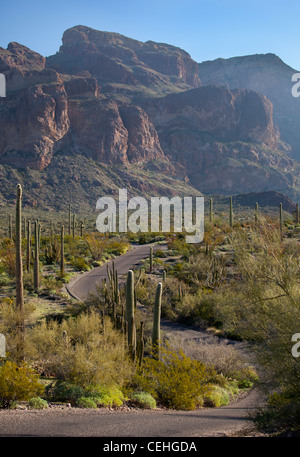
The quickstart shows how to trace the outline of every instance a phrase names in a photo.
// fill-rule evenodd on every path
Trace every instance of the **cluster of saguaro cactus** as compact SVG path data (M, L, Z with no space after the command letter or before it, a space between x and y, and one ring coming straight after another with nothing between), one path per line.
M116 327L117 325L118 318L117 314L118 308L120 304L120 294L118 277L118 273L115 267L114 262L112 262L112 269L110 270L107 264L107 275L109 283L109 288L107 288L105 282L105 298L106 304L111 311L111 317ZM124 313L122 311L122 320Z
M58 261L60 255L60 251L58 242L56 236L51 235L49 239L49 243L48 247L46 244L45 249L45 258L47 263L50 264L54 263Z

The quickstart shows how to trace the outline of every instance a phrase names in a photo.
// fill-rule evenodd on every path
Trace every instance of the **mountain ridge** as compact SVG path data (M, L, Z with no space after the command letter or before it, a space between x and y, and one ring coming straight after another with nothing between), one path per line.
M53 176L53 169L62 166L61 157L65 157L66 167L74 161L82 162L82 169L76 183L85 182L85 174L89 174L89 185L94 182L97 190L110 193L116 186L109 181L110 167L120 167L111 175L122 184L146 193L163 191L172 196L178 187L182 191L207 194L218 192L228 194L258 191L280 191L297 198L299 191L299 164L290 155L290 146L280 138L280 131L273 122L273 104L266 95L253 89L222 87L218 83L206 84L211 76L211 68L201 83L200 64L194 61L186 51L168 44L149 41L144 43L112 32L101 32L85 26L76 26L64 32L62 44L58 52L46 58L18 43L10 43L6 50L0 47L0 71L5 74L7 82L7 97L0 100L0 162L5 183L13 167L16 173L25 175L33 187L32 169L43 182L43 176L51 173L47 183L59 200L63 185ZM102 185L96 175L92 178L93 163L105 169ZM88 199L84 186L75 192L82 199ZM169 181L169 185L159 187L156 174L160 175L159 182ZM72 186L72 169L65 178ZM126 172L126 181L122 177L122 166ZM45 205L56 205L51 198ZM268 59L278 60L273 54Z

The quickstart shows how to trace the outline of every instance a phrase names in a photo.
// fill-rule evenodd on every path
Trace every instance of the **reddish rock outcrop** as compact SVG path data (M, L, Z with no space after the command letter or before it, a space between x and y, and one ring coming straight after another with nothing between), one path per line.
M22 69L22 71L35 70L42 71L45 67L45 58L39 54L20 44L15 42L10 42L6 50L0 47L0 72L3 73L10 70L15 69Z
M53 154L59 147L60 142L69 130L69 122L67 110L67 97L63 85L57 85L43 86L38 85L22 90L13 93L5 99L2 99L0 105L0 157L1 163L5 163L13 165L19 168L25 168L44 169L51 161Z
M200 84L197 62L193 61L188 53L171 45L156 43L150 41L145 43L114 33L98 31L84 26L77 26L65 31L62 39L63 43L58 53L47 58L47 66L53 68L62 73L75 74L83 70L87 70L99 79L101 85L109 82L125 84L140 84L148 87L155 86L164 86L180 84L184 84L197 88Z

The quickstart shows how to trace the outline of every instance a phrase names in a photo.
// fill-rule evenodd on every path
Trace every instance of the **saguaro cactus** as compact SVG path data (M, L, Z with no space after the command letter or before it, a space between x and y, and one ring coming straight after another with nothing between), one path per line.
M72 225L72 231L73 239L75 238L75 234L76 220L76 215L74 212L73 216Z
M282 203L280 203L279 210L279 215L280 231L280 236L282 240L283 234L283 225L282 210Z
M210 198L210 203L209 216L209 220L212 224L213 220L213 202L212 198Z
M127 331L128 339L128 345L134 359L135 356L135 344L136 340L135 336L134 309L134 272L131 270L129 270L127 275L126 290L126 307L125 316L127 324L128 332Z
M22 253L22 219L21 215L22 209L22 188L20 184L18 184L17 189L16 214L16 238L15 242L16 254L16 307L19 312L17 319L17 327L19 331L19 338L17 342L17 356L18 360L22 360L24 357L24 318L23 314L24 308L23 274Z
M258 221L258 205L259 207L258 202L256 202L255 207L255 223L259 222Z
M150 247L150 273L152 273L153 269L153 247Z
M296 206L296 223L299 224L299 203L297 203Z
M11 239L13 238L12 229L12 216L13 215L9 214L9 238Z
M229 224L231 228L233 225L233 206L232 197L230 197L230 205L229 220Z
M34 267L34 288L36 292L39 288L39 236L38 225L38 221L35 221L35 230L34 234L35 244L35 248Z
M160 323L161 311L162 289L162 284L160 281L157 286L154 305L153 320L152 341L152 345L154 354L157 359L159 358L160 352Z
M30 272L31 253L31 222L28 218L27 223L27 245L26 262L26 266L27 272Z
M22 188L20 184L18 184L17 189L16 215L16 306L22 311L24 306L23 289L23 276L22 253L22 220L21 216L22 208Z
M60 274L62 278L64 275L64 225L62 225L61 230L61 248L60 265Z
M71 235L71 206L69 203L68 212L68 234Z

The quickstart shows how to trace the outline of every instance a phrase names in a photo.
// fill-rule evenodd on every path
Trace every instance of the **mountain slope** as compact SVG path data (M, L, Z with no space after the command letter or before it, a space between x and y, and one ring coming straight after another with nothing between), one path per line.
M201 85L198 73L198 64L183 50L167 44L149 42L143 43L115 33L97 31L81 25L67 30L63 36L63 43L56 55L46 58L17 43L10 43L6 49L0 48L0 72L5 74L7 82L7 98L0 98L0 170L2 205L14 200L12 184L20 180L28 190L28 207L62 208L70 198L77 209L93 209L100 193L116 193L118 188L127 187L131 194L137 192L143 195L189 195L217 193L228 194L275 190L294 196L299 195L299 164L289 156L290 146L280 141L280 133L273 125L273 104L266 96L249 89L231 89L214 85Z
M300 110L300 103L299 99L292 96L292 88L295 83L292 82L292 77L297 71L285 64L280 58L273 54L259 54L247 56L237 57L227 59L219 59L203 62L199 64L199 75L203 85L212 84L222 85L231 89L241 88L254 90L264 95L272 102L274 110L274 123L280 132L281 139L291 145L294 158L300 159L300 132L299 128Z

